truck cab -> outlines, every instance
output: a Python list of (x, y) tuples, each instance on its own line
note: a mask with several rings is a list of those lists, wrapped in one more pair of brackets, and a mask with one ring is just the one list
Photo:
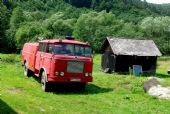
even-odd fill
[(27, 77), (33, 74), (40, 78), (43, 90), (47, 92), (49, 87), (50, 82), (76, 83), (82, 86), (82, 90), (84, 88), (87, 82), (92, 82), (93, 78), (92, 77), (92, 70), (93, 66), (92, 51), (90, 46), (89, 43), (77, 41), (76, 40), (60, 39), (51, 39), (49, 40), (44, 40), (40, 41), (37, 43), (28, 43), (24, 44), (22, 52), (22, 63), (24, 66), (24, 73)]

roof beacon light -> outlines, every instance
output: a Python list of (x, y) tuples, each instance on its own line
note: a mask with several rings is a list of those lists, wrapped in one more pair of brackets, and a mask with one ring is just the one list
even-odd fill
[(65, 39), (70, 40), (74, 40), (74, 39), (71, 34), (67, 34), (65, 38)]

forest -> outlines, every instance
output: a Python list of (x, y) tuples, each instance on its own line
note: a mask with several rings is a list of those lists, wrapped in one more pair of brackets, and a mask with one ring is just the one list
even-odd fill
[(101, 49), (100, 49), (103, 42), (107, 36), (122, 37), (126, 38), (143, 39), (149, 39), (153, 40), (157, 45), (161, 51), (163, 55), (170, 55), (170, 4), (164, 4), (160, 5), (148, 3), (144, 0), (80, 0), (16, 0), (2, 0), (0, 3), (0, 53), (12, 53), (19, 52), (25, 42), (32, 42), (37, 41), (41, 38), (42, 39), (57, 38), (64, 38), (67, 34), (71, 34), (77, 39), (83, 41), (88, 41), (92, 46), (93, 50), (100, 53)]

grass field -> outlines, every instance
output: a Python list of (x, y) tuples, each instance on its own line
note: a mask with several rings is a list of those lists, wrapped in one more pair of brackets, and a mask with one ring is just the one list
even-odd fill
[[(23, 69), (21, 65), (19, 55), (14, 55), (0, 54), (1, 59), (0, 66), (0, 114), (36, 114), (169, 114), (170, 108), (170, 99), (169, 101), (157, 98), (149, 95), (144, 92), (143, 87), (143, 83), (147, 78), (146, 76), (134, 77), (134, 76), (114, 74), (106, 74), (101, 72), (100, 67), (100, 55), (96, 55), (94, 59), (94, 73), (93, 71), (94, 81), (88, 84), (85, 91), (55, 91), (47, 93), (43, 92), (40, 85), (35, 78), (32, 77), (28, 78), (23, 75)], [(170, 75), (167, 75), (166, 71), (170, 66), (170, 58), (166, 57), (161, 57), (158, 61), (157, 77), (163, 78), (167, 81), (167, 85), (170, 85)]]

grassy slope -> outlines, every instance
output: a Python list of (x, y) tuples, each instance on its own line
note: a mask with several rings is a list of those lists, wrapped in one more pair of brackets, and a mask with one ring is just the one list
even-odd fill
[[(50, 113), (48, 114), (61, 113), (69, 113), (73, 114), (78, 113), (82, 114), (91, 113), (104, 113), (129, 114), (153, 114), (157, 113), (162, 114), (168, 114), (170, 109), (170, 102), (165, 100), (161, 100), (155, 97), (145, 94), (143, 90), (143, 81), (146, 80), (146, 77), (135, 77), (127, 75), (109, 74), (105, 74), (100, 71), (100, 55), (96, 55), (94, 61), (94, 82), (88, 84), (85, 92), (56, 92), (44, 93), (41, 89), (40, 84), (33, 78), (27, 78), (23, 76), (23, 69), (19, 60), (19, 55), (6, 55), (0, 54), (0, 57), (2, 57), (2, 61), (0, 63), (0, 114), (6, 113), (9, 111), (13, 114), (12, 110), (18, 113), (23, 114), (35, 114), (40, 113), (45, 114)], [(165, 73), (168, 68), (170, 64), (170, 59), (164, 58), (160, 58), (158, 65), (158, 72), (159, 76), (163, 77), (170, 82), (170, 77)], [(9, 59), (13, 57), (15, 59)], [(10, 61), (12, 63), (6, 63)]]

